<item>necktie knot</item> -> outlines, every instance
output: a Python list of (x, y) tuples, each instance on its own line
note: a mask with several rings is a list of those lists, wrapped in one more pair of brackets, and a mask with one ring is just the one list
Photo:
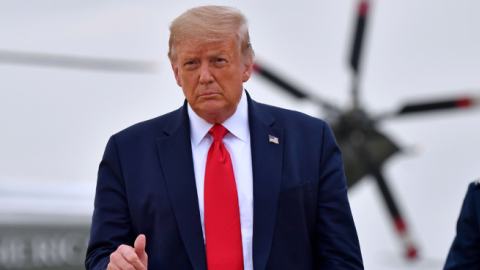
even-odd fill
[(228, 131), (224, 126), (219, 124), (215, 124), (209, 131), (209, 133), (213, 135), (214, 139), (214, 141), (222, 141), (224, 137), (228, 132)]

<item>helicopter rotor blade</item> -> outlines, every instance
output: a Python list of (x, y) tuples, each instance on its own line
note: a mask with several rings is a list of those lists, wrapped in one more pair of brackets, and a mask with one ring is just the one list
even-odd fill
[(263, 77), (287, 92), (292, 95), (299, 99), (308, 99), (331, 111), (333, 111), (336, 113), (340, 113), (340, 110), (333, 105), (317, 97), (308, 94), (304, 91), (294, 86), (285, 80), (281, 78), (266, 68), (262, 66), (257, 63), (254, 63), (253, 70)]
[(427, 102), (410, 103), (402, 107), (400, 110), (381, 114), (375, 117), (374, 116), (374, 121), (378, 121), (395, 118), (401, 116), (406, 116), (415, 114), (420, 113), (440, 111), (459, 109), (463, 109), (472, 108), (477, 106), (480, 107), (480, 96), (471, 96), (469, 97), (453, 98)]
[(361, 0), (358, 5), (357, 14), (356, 25), (355, 29), (354, 36), (350, 58), (350, 64), (352, 71), (353, 75), (352, 82), (352, 103), (354, 110), (359, 108), (359, 95), (360, 73), (361, 64), (362, 48), (364, 43), (364, 39), (366, 30), (368, 14), (369, 13), (370, 5), (369, 1), (365, 0)]
[(432, 102), (430, 102), (411, 104), (406, 105), (397, 113), (400, 115), (404, 115), (408, 114), (425, 112), (432, 111), (452, 109), (467, 108), (476, 106), (480, 106), (480, 97), (475, 98), (467, 97), (463, 97), (465, 98), (449, 99)]
[(270, 81), (283, 89), (289, 93), (300, 99), (307, 98), (308, 98), (308, 95), (304, 92), (298, 89), (285, 81), (279, 77), (263, 67), (261, 67), (258, 63), (254, 63), (253, 70), (255, 71)]
[(4, 63), (11, 64), (52, 67), (74, 69), (76, 69), (122, 72), (145, 73), (156, 73), (157, 69), (157, 63), (152, 61), (127, 60), (125, 59), (110, 59), (104, 58), (84, 57), (39, 53), (0, 50), (0, 64)]
[(480, 96), (469, 96), (471, 97), (453, 98), (440, 100), (428, 102), (421, 102), (408, 104), (404, 106), (400, 110), (392, 112), (385, 113), (373, 118), (376, 120), (374, 121), (380, 121), (382, 120), (395, 118), (401, 116), (410, 115), (418, 113), (441, 111), (459, 109), (465, 109), (472, 108), (477, 106), (480, 107)]
[(392, 218), (397, 232), (401, 239), (405, 249), (405, 254), (408, 259), (413, 259), (417, 258), (418, 254), (418, 250), (411, 238), (405, 222), (395, 202), (385, 179), (381, 171), (379, 166), (372, 165), (374, 166), (370, 166), (370, 173), (374, 176), (377, 181), (380, 190), (384, 198), (388, 208), (390, 214)]
[(350, 59), (350, 63), (351, 67), (355, 73), (359, 73), (360, 69), (360, 64), (362, 49), (363, 42), (365, 34), (366, 27), (369, 8), (369, 2), (365, 0), (359, 1), (358, 7), (356, 25), (354, 38), (352, 48)]

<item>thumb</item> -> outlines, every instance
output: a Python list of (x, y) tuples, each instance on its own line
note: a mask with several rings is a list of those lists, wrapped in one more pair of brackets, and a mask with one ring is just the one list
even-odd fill
[(146, 238), (145, 235), (141, 234), (140, 234), (135, 241), (134, 246), (135, 251), (142, 264), (147, 268), (148, 266), (148, 257), (145, 251), (146, 242)]

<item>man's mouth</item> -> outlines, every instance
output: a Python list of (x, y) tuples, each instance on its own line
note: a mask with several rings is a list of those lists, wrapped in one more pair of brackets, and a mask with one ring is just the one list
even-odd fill
[(215, 92), (207, 92), (200, 95), (202, 97), (209, 97), (219, 94)]

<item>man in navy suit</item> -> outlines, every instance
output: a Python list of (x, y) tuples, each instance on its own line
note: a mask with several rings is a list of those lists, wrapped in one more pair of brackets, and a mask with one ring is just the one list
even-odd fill
[(480, 179), (470, 184), (465, 198), (463, 204), (457, 224), (457, 234), (453, 242), (444, 267), (445, 270), (459, 270), (480, 269), (480, 225), (479, 221), (480, 215)]
[[(186, 101), (180, 109), (156, 118), (132, 126), (112, 136), (109, 141), (99, 168), (91, 235), (86, 261), (86, 269), (210, 269), (256, 269), (363, 269), (360, 247), (348, 200), (341, 155), (331, 130), (324, 121), (303, 114), (258, 103), (252, 100), (243, 87), (252, 72), (254, 54), (250, 42), (245, 18), (236, 8), (207, 6), (190, 9), (173, 21), (170, 29), (169, 56), (177, 83), (183, 90)], [(208, 169), (213, 159), (211, 153), (220, 149), (222, 162), (230, 166), (231, 175), (216, 180), (231, 179), (233, 184), (236, 222), (232, 232), (240, 237), (239, 245), (226, 239), (219, 238), (211, 220), (223, 221), (223, 214), (216, 217), (210, 202), (217, 195), (213, 190), (221, 185), (211, 184), (217, 169)], [(217, 254), (240, 256), (240, 261), (233, 261)], [(221, 250), (213, 251), (211, 243), (215, 237)], [(222, 129), (224, 139), (215, 137), (216, 128)]]

